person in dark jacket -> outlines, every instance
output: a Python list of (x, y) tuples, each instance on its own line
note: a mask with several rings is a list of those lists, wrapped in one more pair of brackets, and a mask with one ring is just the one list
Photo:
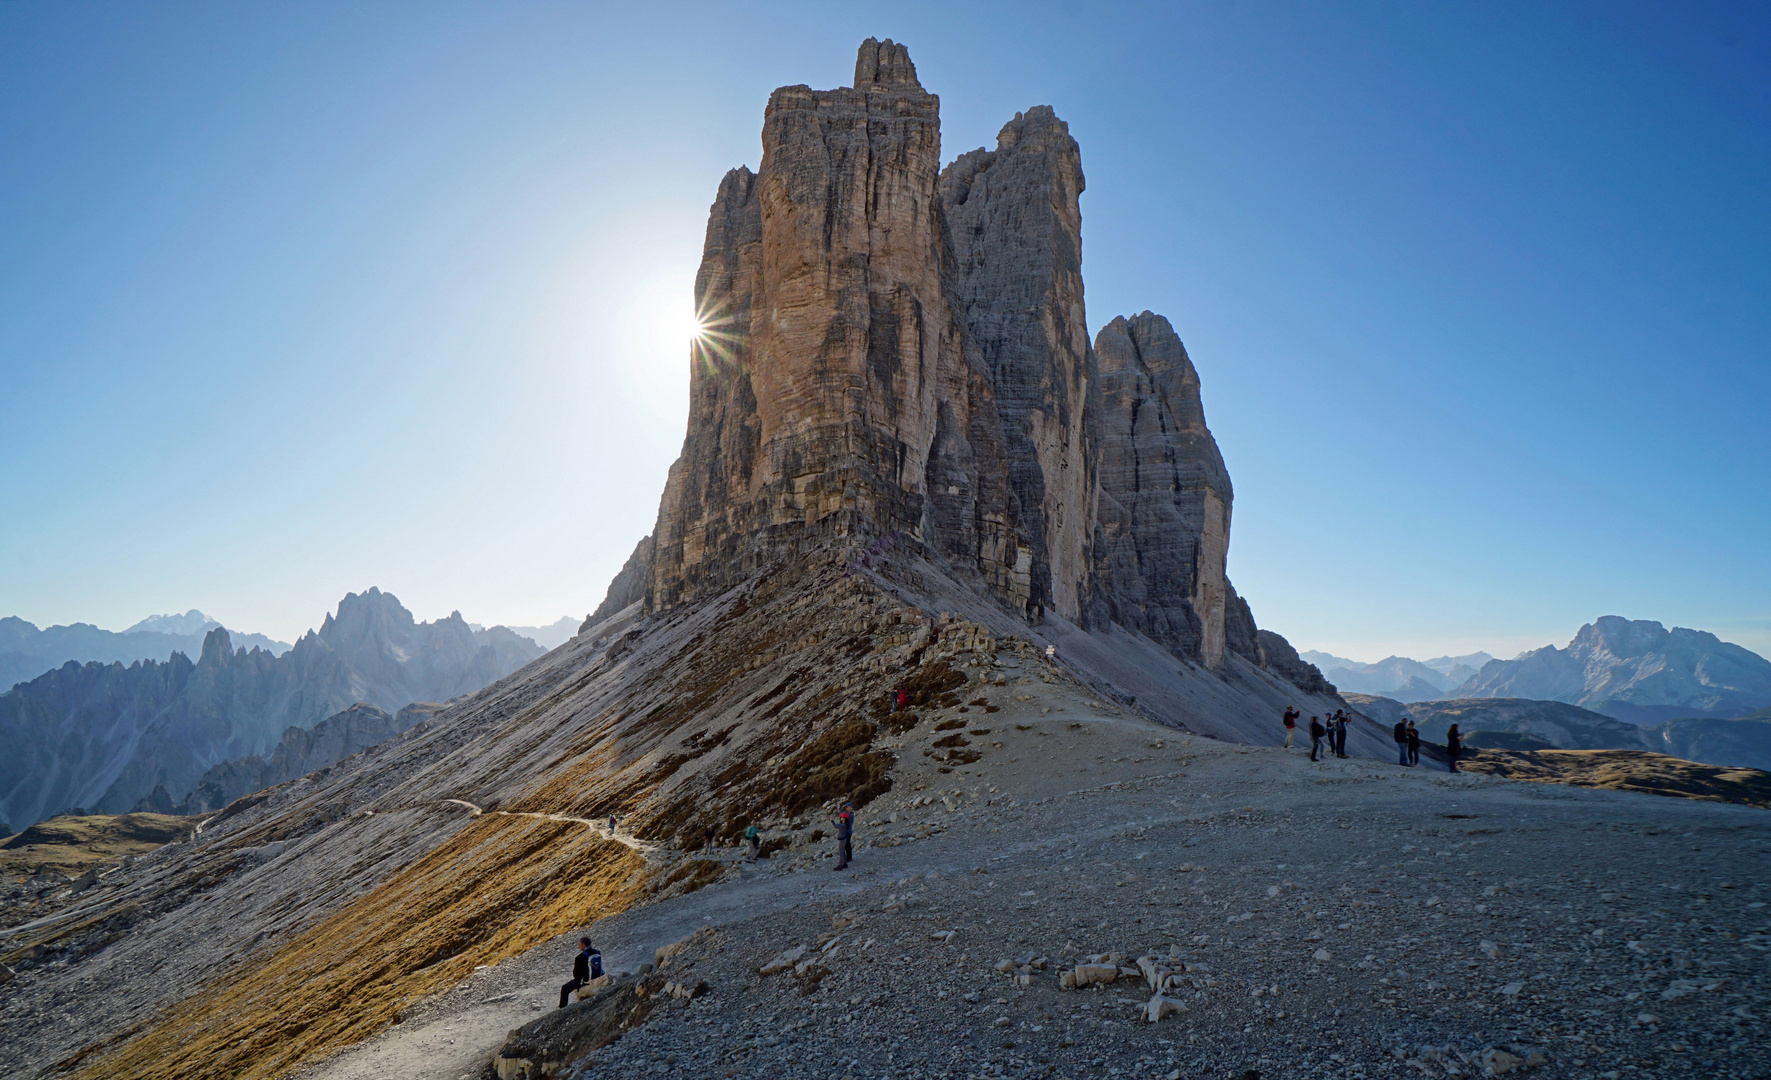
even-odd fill
[(1413, 766), (1418, 765), (1420, 753), (1420, 733), (1414, 722), (1409, 719), (1406, 726), (1406, 741), (1407, 757), (1406, 764)]
[(1393, 738), (1398, 748), (1399, 764), (1404, 766), (1409, 765), (1407, 743), (1408, 724), (1405, 718), (1396, 723), (1393, 728)]
[(567, 1007), (569, 995), (573, 992), (579, 990), (594, 978), (602, 975), (601, 955), (593, 946), (588, 936), (579, 938), (580, 951), (573, 962), (573, 978), (561, 986), (559, 1000), (559, 1009)]
[(1454, 723), (1449, 728), (1447, 734), (1447, 754), (1449, 761), (1449, 771), (1454, 773), (1458, 771), (1458, 760), (1462, 751), (1462, 737), (1458, 725)]
[(850, 844), (852, 829), (852, 818), (846, 810), (837, 816), (833, 823), (836, 831), (837, 865), (832, 869), (839, 871), (846, 869), (848, 865), (850, 856)]
[(1318, 760), (1318, 755), (1321, 750), (1322, 743), (1326, 730), (1319, 717), (1312, 715), (1310, 719), (1310, 732), (1312, 740), (1312, 746), (1310, 759), (1313, 763)]
[(1336, 756), (1340, 758), (1346, 758), (1346, 742), (1349, 717), (1344, 710), (1336, 710), (1333, 733), (1333, 739)]

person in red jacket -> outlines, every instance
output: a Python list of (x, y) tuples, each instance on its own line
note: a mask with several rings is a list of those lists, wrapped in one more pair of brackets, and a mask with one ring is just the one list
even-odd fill
[(1293, 746), (1297, 723), (1300, 713), (1296, 706), (1288, 706), (1283, 716), (1283, 724), (1286, 731), (1283, 747), (1288, 749)]

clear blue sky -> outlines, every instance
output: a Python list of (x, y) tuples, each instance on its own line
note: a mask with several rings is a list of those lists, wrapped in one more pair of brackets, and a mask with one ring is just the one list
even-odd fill
[(1013, 112), (1046, 102), (1069, 122), (1084, 151), (1085, 276), (1091, 326), (1146, 308), (1168, 315), (1190, 348), (1236, 489), (1230, 570), (1261, 621), (1298, 644), (1363, 659), (1563, 643), (1581, 623), (1607, 613), (1698, 627), (1771, 653), (1771, 30), (1764, 4), (1214, 3), (1166, 5), (650, 5), (386, 3), (0, 4), (0, 614), (119, 628), (148, 614), (197, 606), (237, 626), (291, 639), (349, 591), (380, 585), (425, 617), (531, 624), (589, 610), (652, 517), (685, 420), (687, 351), (680, 339), (708, 205), (725, 169), (758, 162), (762, 107), (778, 84), (846, 85), (856, 44), (869, 34), (908, 42), (925, 86), (942, 96), (946, 157), (989, 142)]

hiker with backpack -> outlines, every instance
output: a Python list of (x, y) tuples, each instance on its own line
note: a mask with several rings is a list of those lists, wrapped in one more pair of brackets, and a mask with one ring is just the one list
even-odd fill
[(1333, 743), (1336, 756), (1340, 758), (1347, 758), (1345, 750), (1347, 734), (1348, 717), (1344, 710), (1336, 710), (1333, 728)]
[(1314, 762), (1318, 760), (1318, 755), (1321, 749), (1326, 730), (1319, 717), (1311, 715), (1309, 729), (1312, 740), (1310, 760)]
[(1295, 706), (1288, 706), (1283, 716), (1282, 721), (1286, 732), (1283, 747), (1287, 749), (1292, 748), (1298, 719), (1301, 713)]
[(1393, 739), (1398, 749), (1399, 765), (1404, 766), (1409, 765), (1407, 744), (1408, 738), (1408, 724), (1405, 718), (1397, 721), (1393, 727)]
[(559, 998), (559, 1008), (566, 1008), (570, 994), (581, 989), (593, 980), (603, 975), (602, 960), (600, 952), (595, 949), (588, 937), (581, 937), (579, 941), (580, 951), (573, 961), (573, 978), (561, 986)]
[(748, 848), (747, 861), (754, 862), (759, 858), (760, 842), (760, 831), (754, 823), (749, 825), (744, 834), (744, 838)]

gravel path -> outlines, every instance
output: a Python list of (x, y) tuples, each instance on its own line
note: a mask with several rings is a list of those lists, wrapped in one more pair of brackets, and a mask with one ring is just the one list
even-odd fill
[[(1493, 1067), (1555, 1077), (1766, 1076), (1771, 1067), (1767, 1027), (1771, 815), (1746, 807), (1408, 770), (1362, 759), (1308, 762), (1306, 753), (1242, 747), (1188, 736), (1044, 695), (1026, 710), (989, 717), (1000, 747), (976, 769), (943, 774), (907, 744), (892, 792), (863, 810), (855, 868), (836, 876), (826, 850), (804, 843), (696, 893), (639, 909), (590, 928), (612, 971), (637, 968), (659, 946), (711, 927), (663, 970), (670, 981), (707, 992), (655, 1007), (648, 1022), (583, 1063), (589, 1074), (812, 1078), (1300, 1076), (1476, 1076)], [(414, 1010), (402, 1024), (306, 1073), (316, 1080), (478, 1077), (507, 1031), (549, 1009), (569, 966), (574, 934), (476, 976)], [(1143, 1019), (1152, 992), (1140, 975), (1081, 990), (1061, 990), (1059, 974), (1103, 953), (1115, 969), (1152, 954), (1180, 977), (1167, 996), (1182, 1009), (1153, 1024)], [(798, 973), (756, 974), (772, 957), (803, 944), (814, 961)]]

